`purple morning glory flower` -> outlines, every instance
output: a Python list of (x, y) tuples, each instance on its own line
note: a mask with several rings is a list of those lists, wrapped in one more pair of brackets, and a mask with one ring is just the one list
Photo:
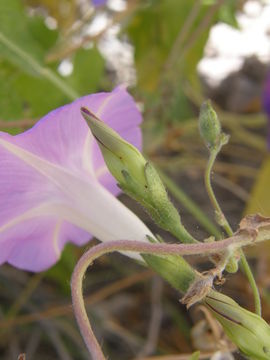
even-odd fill
[(266, 81), (263, 94), (263, 107), (268, 119), (268, 127), (267, 146), (270, 151), (270, 73), (269, 73), (267, 78)]
[(92, 0), (92, 4), (96, 7), (102, 6), (106, 4), (107, 0)]
[(0, 264), (7, 262), (19, 268), (34, 271), (41, 271), (50, 267), (59, 259), (62, 249), (68, 241), (80, 245), (85, 244), (93, 235), (101, 240), (133, 239), (147, 241), (146, 234), (152, 235), (146, 226), (128, 209), (113, 196), (119, 193), (115, 180), (109, 173), (97, 144), (80, 112), (81, 106), (86, 106), (128, 141), (137, 147), (141, 147), (141, 135), (139, 127), (142, 118), (131, 96), (120, 86), (110, 93), (100, 93), (86, 96), (51, 112), (39, 121), (32, 129), (15, 136), (0, 132)]

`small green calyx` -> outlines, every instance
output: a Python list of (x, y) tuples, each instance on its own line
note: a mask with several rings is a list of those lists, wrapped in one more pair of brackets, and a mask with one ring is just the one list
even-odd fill
[(81, 113), (90, 128), (93, 135), (96, 139), (101, 150), (108, 169), (120, 184), (124, 181), (123, 175), (122, 171), (126, 171), (139, 183), (145, 185), (144, 167), (147, 162), (137, 148), (125, 141), (122, 137), (103, 122), (94, 114), (88, 109), (82, 106)]
[(215, 147), (220, 141), (221, 134), (221, 127), (220, 122), (216, 113), (211, 105), (210, 99), (202, 104), (200, 111), (199, 120), (199, 130), (202, 138), (206, 144), (210, 149)]
[(204, 302), (223, 327), (227, 335), (249, 359), (258, 360), (266, 360), (270, 358), (270, 327), (261, 317), (241, 307), (233, 300), (229, 297), (212, 290), (205, 298)]
[[(183, 257), (177, 255), (173, 255), (159, 256), (148, 254), (141, 254), (146, 263), (155, 271), (159, 274), (174, 288), (184, 294), (188, 290), (190, 286), (196, 279), (198, 275), (194, 270)], [(152, 243), (156, 243), (156, 240), (149, 237), (148, 236), (148, 240)], [(163, 239), (159, 236), (157, 236), (157, 240), (162, 243)]]

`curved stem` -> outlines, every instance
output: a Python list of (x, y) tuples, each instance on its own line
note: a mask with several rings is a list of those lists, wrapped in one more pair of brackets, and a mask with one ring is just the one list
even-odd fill
[(72, 277), (71, 284), (72, 300), (74, 313), (84, 340), (87, 347), (94, 360), (105, 360), (105, 357), (95, 336), (91, 327), (84, 304), (82, 284), (85, 273), (88, 267), (99, 257), (105, 254), (117, 251), (129, 251), (138, 252), (144, 254), (169, 255), (192, 255), (197, 254), (204, 255), (221, 251), (226, 249), (231, 246), (244, 246), (255, 241), (252, 237), (249, 238), (240, 234), (218, 242), (189, 244), (165, 244), (155, 243), (155, 244), (138, 241), (120, 240), (102, 243), (89, 249), (81, 258), (75, 268)]
[(218, 149), (212, 150), (210, 151), (210, 155), (206, 169), (205, 174), (204, 181), (205, 179), (205, 184), (208, 195), (213, 207), (216, 211), (216, 215), (218, 216), (220, 221), (219, 222), (220, 224), (224, 229), (228, 235), (228, 236), (232, 236), (233, 232), (217, 200), (212, 187), (211, 180), (211, 174), (215, 160), (220, 149), (220, 147), (216, 148)]
[[(210, 149), (210, 155), (206, 169), (205, 174), (205, 184), (208, 195), (213, 207), (215, 209), (219, 224), (221, 225), (226, 232), (229, 237), (233, 236), (233, 231), (222, 210), (217, 200), (212, 187), (211, 180), (211, 175), (214, 163), (222, 145), (221, 145), (214, 149)], [(253, 274), (244, 253), (240, 249), (240, 263), (242, 270), (245, 274), (248, 280), (253, 293), (255, 309), (256, 314), (260, 316), (262, 311), (261, 307), (261, 303), (259, 291)]]
[(261, 302), (259, 291), (254, 277), (252, 272), (245, 255), (244, 254), (241, 248), (240, 250), (241, 257), (240, 259), (241, 263), (240, 264), (242, 268), (242, 271), (244, 271), (247, 277), (253, 292), (254, 300), (255, 311), (257, 315), (261, 316), (262, 315), (262, 311)]
[(106, 359), (96, 338), (91, 327), (85, 307), (84, 302), (82, 290), (82, 283), (84, 275), (88, 267), (91, 263), (93, 261), (88, 251), (85, 255), (88, 255), (86, 259), (85, 256), (82, 257), (76, 266), (73, 273), (71, 282), (72, 296), (72, 301), (74, 313), (82, 336), (84, 340), (88, 350), (94, 360), (106, 360)]

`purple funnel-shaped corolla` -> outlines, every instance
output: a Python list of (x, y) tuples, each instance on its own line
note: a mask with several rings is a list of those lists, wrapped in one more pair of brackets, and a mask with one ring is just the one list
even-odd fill
[[(100, 93), (86, 96), (51, 112), (40, 120), (32, 129), (15, 136), (0, 132), (0, 264), (7, 262), (19, 268), (32, 271), (43, 271), (57, 262), (66, 243), (70, 242), (83, 246), (93, 235), (102, 241), (124, 239), (147, 241), (146, 235), (152, 235), (145, 225), (115, 197), (119, 192), (114, 179), (109, 173), (97, 144), (80, 112), (82, 106), (88, 108), (129, 142), (137, 147), (141, 147), (141, 133), (139, 127), (142, 118), (131, 96), (120, 86), (110, 93)], [(139, 260), (139, 255), (129, 254)]]
[(270, 72), (269, 72), (267, 77), (264, 89), (263, 96), (263, 100), (262, 98), (263, 103), (263, 107), (268, 119), (268, 128), (267, 143), (267, 147), (269, 151), (270, 149)]
[(92, 0), (92, 4), (96, 7), (98, 7), (102, 6), (106, 4), (108, 0)]

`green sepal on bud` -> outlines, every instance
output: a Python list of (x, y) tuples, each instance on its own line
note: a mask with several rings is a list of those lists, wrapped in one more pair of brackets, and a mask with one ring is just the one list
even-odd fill
[(206, 144), (209, 148), (213, 148), (219, 143), (221, 134), (221, 127), (220, 122), (216, 113), (211, 104), (210, 100), (204, 102), (201, 107), (200, 109), (199, 122), (199, 130), (202, 138)]
[(195, 242), (195, 239), (186, 231), (181, 222), (178, 212), (170, 200), (166, 190), (155, 168), (148, 162), (147, 162), (138, 149), (123, 139), (122, 137), (103, 122), (87, 108), (83, 107), (81, 112), (96, 139), (101, 150), (106, 164), (109, 170), (118, 182), (119, 187), (130, 196), (142, 204), (158, 225), (164, 229), (170, 232), (183, 242)]
[(205, 298), (204, 302), (216, 318), (221, 324), (226, 334), (239, 349), (245, 355), (250, 359), (255, 360), (270, 360), (270, 327), (261, 317), (239, 306), (236, 302), (229, 297), (212, 290)]
[(136, 179), (136, 182), (146, 185), (145, 183), (144, 168), (146, 161), (137, 148), (127, 142), (116, 132), (99, 119), (96, 115), (86, 108), (82, 106), (81, 112), (92, 132), (92, 133), (96, 139), (101, 150), (106, 164), (109, 170), (120, 184), (124, 181), (122, 170), (128, 171), (132, 178)]
[[(184, 294), (188, 290), (190, 286), (196, 279), (196, 273), (194, 270), (184, 258), (178, 255), (173, 255), (159, 256), (147, 254), (141, 254), (146, 263), (155, 271), (159, 274), (174, 288)], [(148, 240), (153, 243), (157, 241), (148, 237)], [(157, 238), (162, 241), (158, 236)]]

